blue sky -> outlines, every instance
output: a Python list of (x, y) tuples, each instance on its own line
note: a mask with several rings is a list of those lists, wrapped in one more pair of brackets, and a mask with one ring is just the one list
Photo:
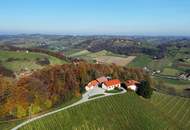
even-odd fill
[(45, 33), (68, 34), (107, 34), (130, 35), (190, 35), (190, 0), (0, 0), (0, 33)]

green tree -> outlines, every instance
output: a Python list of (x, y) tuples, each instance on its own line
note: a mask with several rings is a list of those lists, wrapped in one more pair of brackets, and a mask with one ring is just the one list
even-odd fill
[(142, 81), (141, 82), (139, 86), (138, 84), (138, 87), (137, 94), (143, 96), (145, 98), (151, 98), (152, 92), (153, 94), (153, 89), (151, 87), (149, 82), (145, 80), (144, 80)]

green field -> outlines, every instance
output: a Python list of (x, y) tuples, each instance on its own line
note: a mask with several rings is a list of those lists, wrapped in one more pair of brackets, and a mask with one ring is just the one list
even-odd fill
[(151, 63), (152, 60), (150, 56), (144, 55), (140, 55), (135, 58), (137, 59), (135, 59), (127, 66), (132, 67), (143, 67), (141, 68), (146, 67)]
[[(178, 66), (175, 65), (177, 62), (178, 64), (177, 60), (178, 58), (182, 58), (182, 56), (177, 56), (171, 57), (173, 56), (167, 56), (161, 59), (157, 60), (152, 59), (150, 56), (145, 55), (141, 54), (142, 55), (139, 55), (127, 66), (132, 67), (141, 67), (139, 68), (147, 67), (149, 70), (154, 71), (158, 71), (159, 69), (161, 75), (173, 76), (177, 76), (182, 73), (186, 70), (190, 69), (188, 67)], [(188, 64), (187, 62), (186, 64)]]
[(97, 52), (91, 52), (87, 50), (77, 50), (79, 51), (75, 50), (69, 50), (71, 51), (67, 51), (66, 53), (68, 56), (80, 58), (87, 60), (87, 61), (91, 61), (91, 62), (96, 58), (98, 58), (104, 56), (114, 56), (126, 58), (127, 56), (116, 54), (113, 53), (108, 51), (104, 50)]
[(161, 111), (163, 115), (167, 116), (167, 117), (172, 119), (177, 125), (181, 127), (181, 129), (187, 130), (190, 129), (190, 99), (188, 98), (184, 98), (176, 96), (171, 96), (163, 94), (157, 93), (155, 93), (152, 98), (151, 103)]
[(165, 82), (170, 84), (181, 85), (189, 85), (190, 83), (190, 81), (182, 80), (168, 79), (160, 77), (155, 77), (156, 80), (161, 80)]
[(80, 57), (84, 56), (89, 57), (94, 57), (95, 58), (99, 56), (117, 56), (124, 57), (126, 56), (117, 54), (104, 50), (97, 52), (91, 52), (87, 50), (70, 50), (66, 52), (67, 55), (73, 57)]
[(118, 93), (124, 91), (121, 89), (115, 89), (113, 90), (107, 90), (104, 92), (109, 93)]
[(89, 99), (95, 98), (101, 96), (105, 95), (103, 94), (98, 94), (96, 95), (90, 96)]
[(183, 91), (185, 89), (190, 87), (189, 84), (190, 86), (190, 81), (183, 80), (169, 79), (158, 77), (154, 77), (154, 79), (155, 79), (159, 82), (163, 82), (163, 83), (165, 86), (174, 88), (176, 91), (176, 92), (180, 92), (179, 93)]
[[(15, 72), (19, 72), (23, 69), (27, 69), (26, 68), (30, 70), (33, 69), (38, 69), (42, 68), (42, 66), (38, 64), (36, 64), (36, 59), (38, 58), (42, 59), (43, 58), (48, 58), (49, 61), (51, 65), (56, 64), (62, 64), (66, 63), (66, 62), (55, 57), (47, 55), (48, 54), (37, 53), (31, 52), (27, 53), (22, 51), (18, 52), (12, 51), (0, 51), (0, 60), (2, 65), (8, 69), (9, 69)], [(6, 60), (10, 59), (11, 58), (17, 59), (9, 62)]]
[(25, 120), (20, 120), (16, 121), (0, 121), (0, 130), (9, 130), (14, 127), (18, 125), (24, 121)]
[(87, 50), (81, 50), (83, 51), (76, 52), (70, 55), (72, 57), (78, 57), (90, 54), (90, 53), (92, 53)]
[(184, 128), (189, 129), (190, 127), (190, 100), (184, 98), (167, 96), (162, 94), (155, 93), (151, 100), (146, 100), (138, 96), (132, 92), (127, 93), (113, 96), (91, 101), (74, 107), (69, 109), (43, 118), (35, 121), (21, 128), (21, 130), (53, 130), (51, 129), (58, 130), (62, 130), (60, 129), (69, 130), (124, 130), (128, 129), (143, 130), (151, 129), (152, 130), (156, 130), (171, 129), (171, 130)]
[(96, 61), (103, 64), (113, 64), (113, 63), (120, 66), (125, 66), (135, 59), (137, 57), (135, 56), (128, 56), (116, 54), (108, 51), (104, 50), (97, 52), (91, 52), (87, 50), (82, 50), (77, 52), (74, 50), (70, 50), (70, 51), (66, 53), (71, 55), (69, 55), (69, 56), (77, 58), (79, 58), (87, 60), (88, 62), (95, 63), (95, 61)]
[(176, 69), (170, 68), (164, 68), (162, 73), (160, 74), (165, 75), (173, 76), (177, 76), (182, 72)]

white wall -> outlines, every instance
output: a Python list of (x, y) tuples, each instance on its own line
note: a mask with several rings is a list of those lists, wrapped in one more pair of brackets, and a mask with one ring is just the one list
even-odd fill
[(95, 87), (97, 86), (93, 86), (89, 87), (87, 86), (85, 87), (86, 91), (88, 91), (94, 88)]
[(120, 84), (114, 85), (110, 87), (108, 87), (104, 84), (102, 84), (102, 88), (106, 90), (112, 90), (116, 87), (115, 86), (121, 87), (121, 85)]
[(137, 86), (135, 85), (131, 85), (127, 87), (129, 89), (135, 91), (137, 91)]

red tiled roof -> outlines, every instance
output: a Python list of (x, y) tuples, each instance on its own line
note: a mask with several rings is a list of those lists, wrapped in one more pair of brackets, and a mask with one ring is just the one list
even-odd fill
[(108, 87), (114, 85), (120, 84), (120, 81), (117, 79), (113, 79), (115, 80), (110, 80), (103, 83)]
[(89, 82), (87, 86), (88, 87), (96, 86), (98, 83), (96, 80), (92, 80), (94, 81)]
[(102, 83), (107, 81), (109, 80), (105, 77), (103, 76), (96, 79), (99, 83)]
[(139, 84), (141, 83), (135, 80), (127, 80), (126, 82), (127, 86)]

